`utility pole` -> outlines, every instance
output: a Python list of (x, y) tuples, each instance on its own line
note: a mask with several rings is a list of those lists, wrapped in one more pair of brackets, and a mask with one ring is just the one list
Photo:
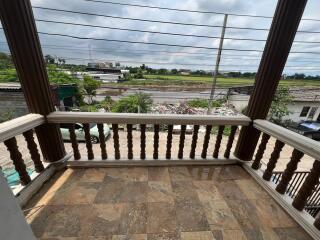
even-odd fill
[(210, 97), (208, 104), (208, 109), (207, 114), (210, 114), (212, 106), (212, 103), (215, 92), (216, 85), (218, 73), (219, 73), (219, 67), (223, 45), (226, 28), (228, 16), (228, 14), (226, 14), (225, 13), (224, 18), (222, 29), (219, 46), (218, 52), (216, 60), (215, 70), (213, 74), (213, 81), (211, 90)]

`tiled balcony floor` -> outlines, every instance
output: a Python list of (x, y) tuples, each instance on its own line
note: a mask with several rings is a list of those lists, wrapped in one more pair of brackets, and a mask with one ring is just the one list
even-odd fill
[(213, 239), (282, 239), (311, 239), (253, 179), (240, 166), (225, 166), (201, 167), (170, 167), (126, 168), (67, 169), (55, 175), (29, 203), (25, 208), (34, 208), (26, 213), (26, 217), (37, 237), (41, 239), (108, 239), (117, 240), (132, 239), (137, 240), (148, 239), (178, 239), (187, 240), (198, 239), (202, 240)]

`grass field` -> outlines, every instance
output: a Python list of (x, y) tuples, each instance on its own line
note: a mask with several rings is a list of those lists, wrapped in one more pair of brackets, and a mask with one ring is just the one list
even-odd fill
[[(195, 86), (204, 86), (211, 85), (212, 81), (212, 77), (206, 76), (190, 76), (168, 75), (143, 75), (147, 80), (136, 80), (134, 79), (123, 84), (128, 85), (142, 85), (147, 86), (145, 85), (160, 86), (180, 85)], [(217, 86), (224, 87), (236, 86), (247, 85), (252, 85), (255, 79), (235, 78), (217, 78)], [(297, 86), (315, 86), (320, 87), (320, 80), (309, 80), (288, 79), (280, 81), (280, 85), (291, 87)]]

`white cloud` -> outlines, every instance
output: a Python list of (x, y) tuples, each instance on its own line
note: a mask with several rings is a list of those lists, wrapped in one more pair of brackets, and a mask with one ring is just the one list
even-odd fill
[[(91, 45), (91, 53), (93, 58), (135, 61), (147, 61), (151, 59), (155, 61), (173, 63), (165, 67), (180, 68), (190, 68), (190, 66), (174, 65), (179, 63), (214, 64), (216, 50), (211, 50), (160, 46), (137, 44), (119, 43), (102, 41), (82, 40), (40, 35), (44, 53), (65, 57), (89, 58), (88, 46)], [(192, 13), (133, 7), (104, 4), (75, 0), (32, 0), (33, 6), (40, 6), (109, 15), (126, 17), (202, 24), (221, 25), (223, 21), (223, 15)], [(59, 33), (85, 37), (90, 37), (136, 41), (211, 47), (217, 47), (220, 42), (216, 39), (211, 39), (191, 37), (174, 36), (144, 33), (121, 31), (106, 29), (37, 22), (38, 30), (44, 32)], [(34, 14), (37, 19), (44, 19), (125, 28), (200, 35), (220, 36), (221, 29), (204, 27), (174, 25), (116, 19), (65, 13), (34, 9)], [(251, 14), (272, 16), (278, 0), (262, 0), (258, 1), (250, 0), (177, 0), (173, 1), (167, 0), (158, 1), (136, 0), (132, 3), (154, 5), (175, 8), (243, 14)], [(231, 65), (241, 65), (235, 69), (256, 70), (260, 59), (252, 60), (247, 57), (259, 57), (262, 53), (250, 52), (241, 52), (223, 51), (222, 65), (230, 65), (230, 67), (221, 67), (221, 69), (232, 69)], [(253, 18), (229, 16), (227, 26), (244, 27), (269, 28), (271, 23), (270, 19)], [(255, 31), (235, 29), (227, 29), (226, 38), (247, 38), (266, 39), (268, 31)], [(225, 40), (224, 48), (251, 49), (263, 50), (264, 42)], [(320, 55), (300, 54), (290, 54), (288, 65), (296, 65), (311, 68), (315, 74), (314, 64), (299, 62), (295, 62), (305, 58), (320, 58)], [(305, 13), (305, 17), (318, 18), (319, 1), (309, 0)], [(292, 51), (320, 51), (319, 44), (301, 44), (295, 43)], [(320, 31), (320, 22), (303, 21), (298, 29), (313, 31)], [(297, 34), (296, 39), (307, 41), (320, 41), (320, 34)], [(203, 55), (145, 52), (140, 50), (203, 53)], [(48, 45), (70, 46), (66, 49), (48, 48)], [(210, 69), (206, 66), (194, 66), (193, 69)], [(0, 41), (5, 41), (4, 33), (0, 33)], [(153, 67), (162, 67), (164, 65), (148, 64)], [(286, 72), (292, 72), (292, 69), (287, 68)], [(1, 45), (0, 51), (4, 49), (5, 45)], [(236, 55), (236, 59), (232, 59), (232, 54)], [(131, 3), (133, 2), (126, 0), (120, 1)]]

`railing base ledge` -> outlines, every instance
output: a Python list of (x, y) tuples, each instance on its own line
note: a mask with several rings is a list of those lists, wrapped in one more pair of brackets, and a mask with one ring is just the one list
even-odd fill
[(299, 211), (292, 206), (292, 200), (289, 196), (278, 193), (275, 189), (277, 185), (272, 182), (263, 180), (262, 175), (263, 177), (263, 171), (259, 169), (260, 170), (255, 170), (251, 168), (250, 163), (242, 165), (245, 170), (256, 180), (259, 185), (263, 187), (274, 200), (293, 218), (313, 239), (320, 239), (320, 232), (313, 224), (315, 219), (311, 216), (305, 211)]
[(201, 159), (183, 160), (173, 160), (161, 159), (155, 160), (151, 159), (141, 160), (112, 160), (72, 160), (67, 162), (67, 166), (71, 168), (81, 168), (104, 167), (132, 167), (139, 166), (143, 167), (143, 166), (147, 167), (158, 166), (175, 166), (198, 165), (233, 165), (237, 163), (237, 159), (228, 159), (222, 158), (220, 159), (209, 159), (205, 160)]
[(71, 155), (67, 154), (66, 156), (57, 162), (48, 164), (45, 168), (43, 172), (39, 173), (35, 173), (31, 174), (31, 182), (26, 186), (22, 187), (22, 186), (17, 188), (13, 190), (14, 195), (15, 195), (18, 202), (21, 207), (24, 207), (26, 204), (34, 194), (38, 192), (46, 181), (48, 181), (55, 172), (67, 166), (67, 160), (70, 159)]

